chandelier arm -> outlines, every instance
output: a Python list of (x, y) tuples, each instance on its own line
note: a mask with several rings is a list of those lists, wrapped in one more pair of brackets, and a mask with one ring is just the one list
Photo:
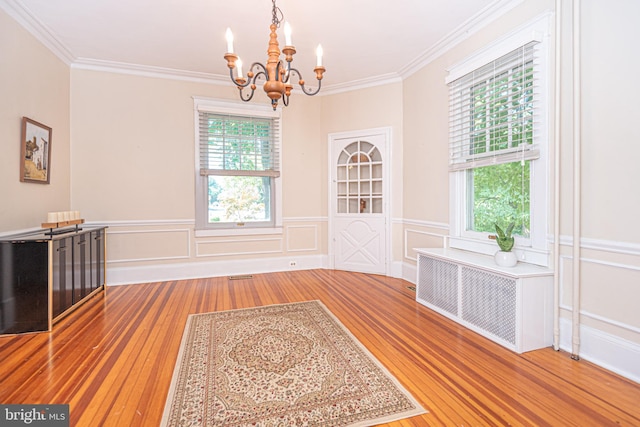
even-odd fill
[(322, 80), (318, 78), (318, 86), (316, 90), (315, 91), (311, 90), (307, 90), (306, 86), (305, 88), (304, 80), (300, 72), (295, 68), (290, 68), (290, 72), (291, 74), (295, 73), (298, 77), (299, 83), (303, 92), (307, 95), (311, 96), (315, 95), (319, 92), (321, 88), (321, 84)]
[[(260, 71), (254, 74), (254, 75), (246, 84), (242, 86), (238, 85), (239, 94), (242, 101), (248, 102), (252, 99), (256, 89), (255, 83), (257, 82), (258, 78), (262, 76), (266, 79), (266, 69), (265, 71)], [(244, 88), (251, 83), (251, 88), (250, 86), (251, 92), (247, 96), (243, 96), (244, 92)], [(259, 65), (264, 70), (264, 66), (259, 63), (253, 63)], [(252, 68), (253, 70), (253, 65)]]
[(258, 74), (266, 74), (267, 72), (265, 65), (259, 62), (254, 62), (251, 66), (250, 71), (253, 71), (254, 67), (258, 67), (262, 69), (261, 70)]
[(267, 76), (266, 71), (260, 71), (257, 73), (255, 73), (253, 79), (252, 77), (252, 82), (255, 84), (257, 82), (258, 78), (262, 76), (266, 80), (267, 80)]
[(229, 68), (230, 76), (231, 81), (237, 86), (241, 86), (243, 87), (247, 85), (248, 83), (243, 86), (237, 82), (235, 77), (234, 76), (233, 68)]
[[(261, 75), (265, 75), (266, 80), (266, 69), (264, 65), (258, 62), (254, 62), (250, 68), (250, 72), (253, 76), (247, 79), (234, 77), (233, 72), (233, 68), (229, 68), (230, 72), (230, 78), (233, 83), (240, 88), (245, 88), (251, 84), (255, 84), (257, 77)], [(253, 71), (256, 66), (262, 69), (258, 73), (254, 73)]]
[(250, 101), (253, 97), (255, 92), (255, 89), (251, 88), (250, 93), (249, 92), (245, 98), (244, 93), (244, 87), (238, 87), (239, 92), (239, 96), (242, 101), (246, 102)]

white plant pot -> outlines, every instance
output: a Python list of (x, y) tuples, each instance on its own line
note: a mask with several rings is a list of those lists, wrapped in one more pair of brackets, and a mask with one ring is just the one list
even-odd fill
[(494, 259), (497, 265), (504, 267), (514, 267), (517, 263), (517, 258), (515, 253), (511, 251), (507, 252), (503, 251), (499, 251), (495, 253)]

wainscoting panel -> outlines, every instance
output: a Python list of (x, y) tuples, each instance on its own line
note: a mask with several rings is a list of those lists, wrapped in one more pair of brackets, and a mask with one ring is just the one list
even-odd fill
[(444, 244), (446, 237), (440, 233), (428, 232), (415, 229), (406, 228), (404, 231), (404, 258), (410, 260), (417, 262), (417, 255), (414, 249), (417, 248), (439, 248), (444, 247)]
[(627, 296), (640, 293), (640, 268), (633, 266), (623, 266), (597, 260), (582, 258), (582, 309), (598, 315), (610, 317), (614, 316), (618, 322), (640, 329), (640, 317), (638, 313), (638, 300), (634, 298), (621, 298), (620, 296)]
[[(580, 313), (584, 323), (588, 323), (605, 331), (631, 339), (640, 341), (640, 318), (638, 314), (636, 298), (620, 298), (621, 295), (632, 295), (639, 292), (640, 276), (640, 267), (629, 265), (613, 264), (604, 261), (582, 258), (581, 301)], [(559, 307), (569, 313), (572, 311), (572, 256), (562, 256), (560, 266), (561, 301)]]
[(190, 258), (190, 230), (186, 228), (174, 229), (146, 229), (125, 231), (109, 228), (107, 232), (108, 238), (108, 249), (107, 254), (109, 263), (151, 261), (172, 260)]
[(215, 257), (243, 255), (274, 254), (280, 254), (283, 250), (283, 239), (280, 237), (275, 237), (271, 238), (253, 238), (231, 239), (226, 239), (203, 241), (196, 241), (196, 257)]
[(292, 225), (286, 226), (286, 252), (298, 252), (317, 251), (319, 248), (319, 238), (318, 234), (319, 230), (317, 224), (312, 224), (308, 225)]

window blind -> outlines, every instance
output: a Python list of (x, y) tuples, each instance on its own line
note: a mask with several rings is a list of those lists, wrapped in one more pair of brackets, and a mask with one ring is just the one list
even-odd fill
[(450, 170), (453, 171), (509, 162), (539, 159), (539, 152), (534, 141), (534, 132), (538, 122), (539, 98), (539, 73), (536, 57), (536, 42), (531, 42), (449, 83), (449, 132)]
[(199, 115), (199, 145), (200, 175), (242, 175), (276, 177), (280, 176), (279, 163), (279, 120), (272, 118), (266, 118), (217, 114), (200, 110)]

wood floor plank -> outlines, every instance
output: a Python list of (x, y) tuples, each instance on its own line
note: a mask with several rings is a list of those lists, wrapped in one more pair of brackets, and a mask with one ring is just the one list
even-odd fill
[(220, 277), (110, 287), (58, 322), (51, 333), (0, 337), (0, 403), (70, 403), (72, 426), (154, 426), (159, 424), (185, 325), (190, 314), (311, 300), (321, 300), (345, 326), (423, 405), (430, 413), (384, 425), (389, 426), (481, 426), (504, 425), (527, 426), (640, 426), (640, 385), (583, 360), (574, 362), (565, 352), (556, 352), (549, 348), (518, 355), (486, 339), (415, 302), (415, 294), (407, 281), (381, 276), (330, 270), (311, 270), (261, 274), (236, 280)]

